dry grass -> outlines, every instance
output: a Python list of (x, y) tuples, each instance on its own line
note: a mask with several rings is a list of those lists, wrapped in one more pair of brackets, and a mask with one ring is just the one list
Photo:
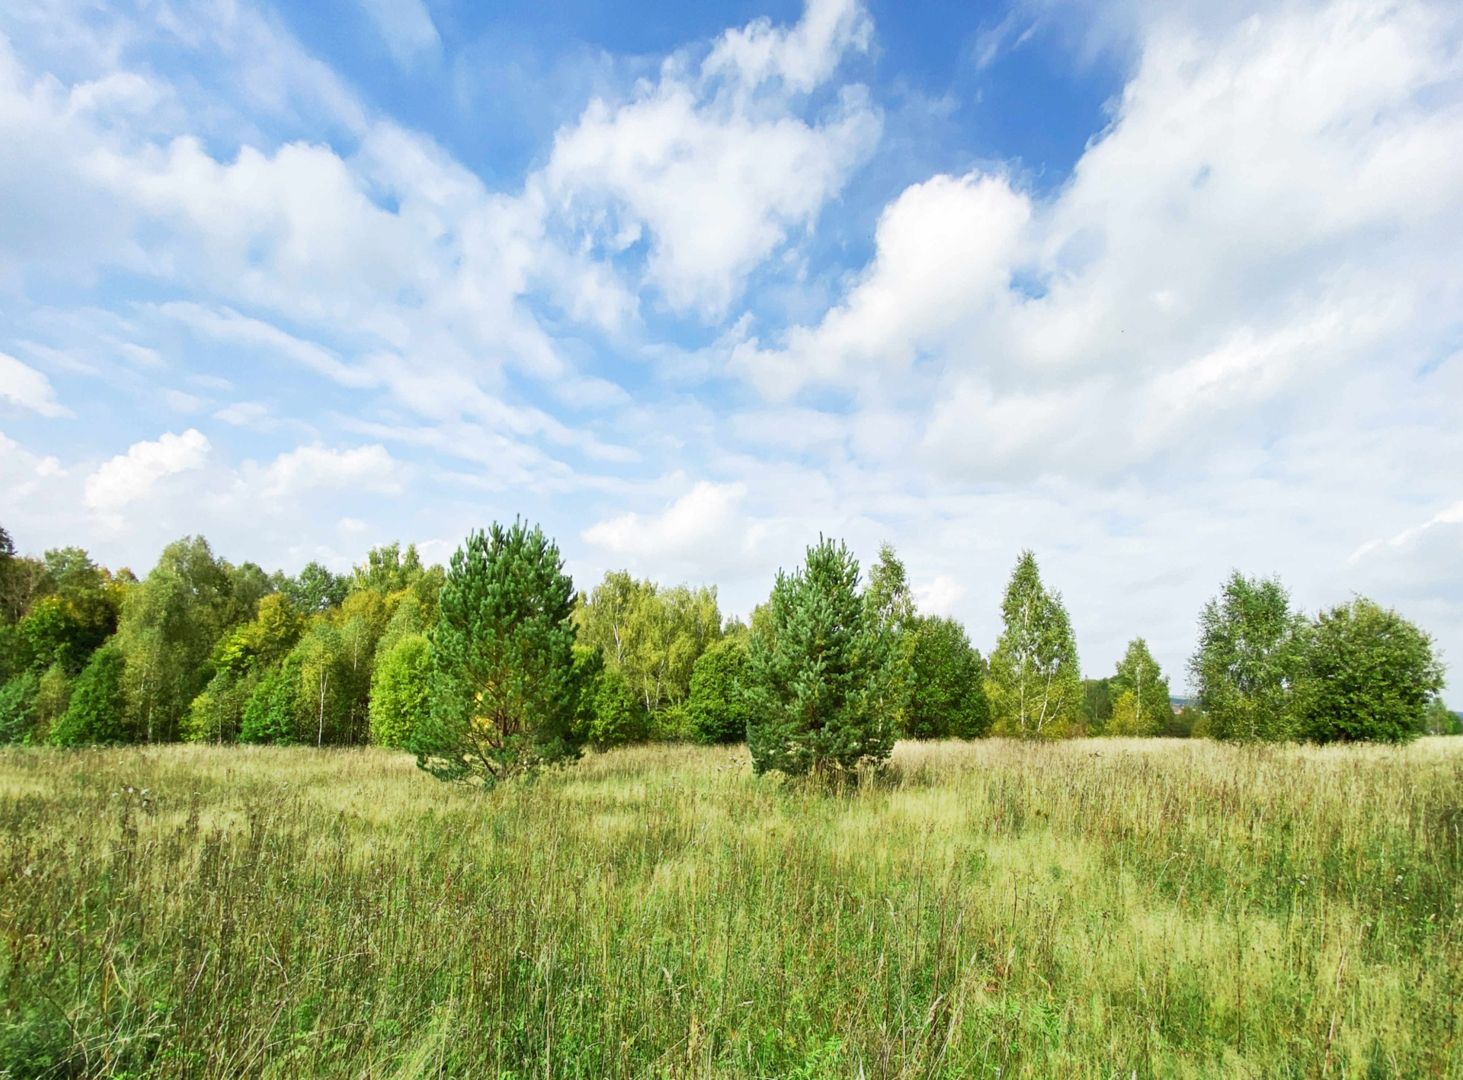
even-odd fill
[(644, 1076), (1463, 1076), (1463, 739), (1431, 739), (1406, 748), (1246, 749), (1161, 740), (901, 745), (884, 778), (841, 793), (752, 778), (744, 751), (654, 747), (590, 757), (571, 770), (489, 793), (444, 787), (385, 752), (186, 747), (88, 752), (0, 752), (0, 919), (5, 1006), (0, 1018), (0, 1075), (637, 1077)]

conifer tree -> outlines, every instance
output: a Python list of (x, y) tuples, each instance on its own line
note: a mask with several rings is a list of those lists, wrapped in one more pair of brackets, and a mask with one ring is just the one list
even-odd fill
[(748, 704), (750, 716), (746, 735), (756, 773), (777, 770), (792, 776), (828, 770), (845, 772), (887, 759), (894, 741), (894, 720), (886, 707), (889, 641), (858, 590), (859, 566), (843, 544), (822, 539), (808, 550), (804, 567), (791, 575), (779, 572), (763, 625), (754, 624), (749, 653)]
[(495, 523), (487, 533), (474, 532), (454, 555), (439, 599), (438, 616), (431, 638), (433, 659), (431, 715), (412, 739), (419, 766), (444, 780), (477, 780), (488, 785), (542, 765), (577, 758), (581, 736), (577, 723), (580, 691), (574, 663), (573, 586), (555, 545), (540, 531), (519, 521), (508, 527)]

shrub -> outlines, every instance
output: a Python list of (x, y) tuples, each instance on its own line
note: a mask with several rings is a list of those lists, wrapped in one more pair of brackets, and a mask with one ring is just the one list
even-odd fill
[(120, 744), (136, 741), (136, 733), (128, 723), (123, 685), (125, 658), (116, 644), (108, 644), (96, 651), (75, 682), (66, 711), (51, 733), (50, 741), (59, 746), (74, 746), (98, 744)]
[(699, 742), (710, 744), (739, 742), (746, 738), (749, 712), (745, 695), (750, 651), (745, 634), (724, 638), (713, 645), (697, 660), (692, 676), (687, 711), (692, 736)]
[(29, 742), (35, 725), (35, 708), (40, 679), (34, 673), (26, 672), (8, 679), (0, 688), (0, 744), (11, 744)]
[(1410, 741), (1423, 731), (1427, 706), (1443, 686), (1443, 667), (1435, 656), (1429, 636), (1394, 611), (1386, 609), (1363, 597), (1320, 614), (1311, 628), (1298, 695), (1302, 713), (1301, 734), (1313, 741), (1372, 741), (1396, 743)]
[(430, 712), (431, 647), (427, 635), (420, 633), (408, 633), (397, 638), (379, 657), (371, 680), (370, 707), (370, 724), (371, 740), (374, 744), (397, 749), (406, 749)]
[(905, 734), (912, 738), (977, 738), (988, 733), (991, 722), (990, 708), (984, 687), (986, 667), (980, 655), (971, 645), (963, 627), (951, 618), (921, 617), (913, 620), (906, 631), (911, 679), (905, 722)]

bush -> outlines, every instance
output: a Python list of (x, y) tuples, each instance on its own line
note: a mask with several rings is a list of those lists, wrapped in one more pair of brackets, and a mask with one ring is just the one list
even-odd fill
[(372, 744), (398, 749), (407, 749), (419, 727), (425, 722), (430, 710), (431, 645), (425, 633), (408, 633), (397, 638), (379, 657), (371, 681), (370, 704), (370, 730)]
[(883, 704), (888, 695), (888, 641), (858, 593), (859, 567), (845, 546), (825, 539), (808, 550), (804, 567), (792, 575), (778, 574), (763, 625), (754, 627), (749, 649), (747, 702), (751, 713), (747, 729), (748, 745), (757, 774), (775, 769), (791, 776), (828, 770), (845, 772), (888, 759), (894, 740), (894, 724)]
[(1408, 742), (1424, 730), (1427, 705), (1443, 687), (1443, 669), (1433, 650), (1429, 636), (1396, 613), (1363, 597), (1320, 614), (1312, 627), (1297, 695), (1302, 713), (1301, 734), (1316, 742), (1347, 741)]
[(979, 653), (972, 648), (963, 627), (953, 619), (934, 617), (915, 618), (907, 629), (909, 667), (911, 676), (905, 723), (905, 734), (912, 738), (977, 738), (989, 732), (992, 716), (984, 687), (986, 667)]
[(27, 672), (13, 677), (0, 686), (0, 744), (16, 744), (30, 741), (35, 725), (35, 709), (40, 679), (33, 673)]
[(136, 733), (128, 723), (123, 686), (125, 659), (120, 649), (113, 643), (96, 650), (76, 681), (66, 711), (51, 733), (50, 741), (59, 746), (75, 746), (99, 744), (122, 744), (136, 741)]
[(749, 712), (745, 696), (749, 659), (748, 641), (744, 634), (724, 638), (713, 645), (697, 660), (692, 676), (687, 711), (692, 737), (699, 742), (709, 744), (735, 743), (746, 739)]
[(282, 663), (270, 669), (259, 679), (244, 709), (239, 738), (244, 743), (286, 745), (300, 742), (299, 691), (301, 664), (298, 654), (291, 653)]
[(589, 685), (589, 723), (585, 734), (590, 745), (601, 751), (646, 740), (650, 730), (649, 715), (643, 703), (632, 689), (626, 676), (620, 669), (610, 666), (602, 666)]

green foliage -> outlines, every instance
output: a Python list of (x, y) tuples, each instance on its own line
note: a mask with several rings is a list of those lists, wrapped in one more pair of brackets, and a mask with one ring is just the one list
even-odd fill
[(1048, 591), (1042, 583), (1034, 554), (1028, 550), (1021, 553), (1003, 598), (1002, 609), (1004, 629), (990, 658), (987, 690), (991, 706), (994, 730), (1001, 734), (1029, 738), (1061, 738), (1080, 717), (1082, 685), (1076, 646), (1069, 619), (1059, 593)]
[(564, 571), (557, 547), (538, 529), (517, 521), (509, 528), (495, 522), (488, 533), (474, 532), (454, 555), (439, 599), (438, 618), (432, 634), (433, 664), (431, 713), (411, 743), (421, 767), (444, 780), (479, 780), (486, 784), (548, 764), (578, 757), (576, 723), (581, 689), (574, 669), (573, 583)]
[(792, 776), (829, 770), (850, 771), (863, 764), (884, 762), (894, 744), (894, 723), (885, 706), (889, 679), (889, 640), (858, 592), (859, 565), (843, 544), (823, 539), (808, 551), (804, 567), (791, 575), (779, 572), (769, 603), (770, 634), (754, 627), (749, 647), (747, 699), (750, 716), (746, 735), (756, 773), (776, 770)]
[(25, 671), (10, 678), (0, 685), (0, 745), (25, 743), (30, 741), (35, 725), (35, 706), (39, 688), (39, 676), (30, 671)]
[(260, 676), (244, 708), (239, 736), (240, 742), (285, 745), (302, 742), (301, 661), (297, 654), (291, 653), (281, 664), (268, 670)]
[(1434, 697), (1428, 704), (1424, 712), (1423, 727), (1424, 734), (1433, 735), (1463, 735), (1463, 717), (1449, 709), (1440, 697)]
[(258, 677), (252, 669), (246, 669), (241, 672), (226, 668), (217, 671), (205, 688), (192, 701), (181, 725), (180, 733), (185, 742), (222, 743), (237, 741), (242, 728), (244, 711), (258, 684)]
[(365, 562), (355, 567), (349, 580), (348, 587), (352, 591), (366, 589), (384, 595), (410, 588), (425, 572), (415, 545), (409, 545), (403, 550), (398, 542), (374, 547), (368, 552)]
[(430, 642), (424, 633), (407, 633), (382, 649), (372, 677), (370, 700), (370, 731), (372, 743), (394, 749), (406, 749), (429, 715), (431, 702), (430, 685), (432, 662)]
[(51, 732), (67, 710), (72, 690), (73, 679), (60, 664), (54, 664), (41, 674), (38, 682), (33, 714), (34, 722), (31, 738), (31, 743), (38, 744), (50, 741)]
[(1105, 733), (1105, 729), (1113, 714), (1113, 697), (1112, 680), (1108, 678), (1093, 679), (1085, 677), (1082, 681), (1082, 702), (1080, 708), (1080, 721), (1082, 727), (1088, 735), (1099, 735)]
[(586, 684), (589, 688), (587, 716), (588, 724), (584, 733), (590, 746), (599, 751), (643, 741), (650, 735), (650, 720), (648, 712), (621, 669), (601, 663), (592, 680)]
[(1130, 642), (1111, 682), (1112, 690), (1116, 697), (1111, 718), (1105, 730), (1106, 734), (1146, 737), (1156, 735), (1170, 722), (1173, 712), (1170, 700), (1169, 684), (1143, 638), (1135, 638)]
[(207, 661), (221, 636), (235, 621), (256, 616), (248, 601), (255, 584), (246, 576), (247, 594), (236, 597), (231, 566), (215, 557), (203, 537), (191, 537), (169, 544), (146, 579), (126, 592), (116, 640), (126, 659), (126, 691), (132, 722), (147, 742), (172, 740), (179, 732), (179, 723), (192, 700), (212, 676)]
[(300, 681), (297, 701), (304, 735), (317, 746), (363, 741), (355, 738), (348, 657), (344, 637), (328, 618), (317, 617), (290, 655), (296, 660)]
[(303, 568), (297, 576), (286, 581), (284, 592), (299, 611), (306, 615), (317, 614), (338, 606), (342, 603), (349, 589), (349, 580), (333, 573), (321, 563), (312, 561)]
[(749, 671), (749, 638), (745, 632), (724, 637), (705, 651), (697, 661), (693, 671), (687, 708), (691, 731), (698, 742), (709, 744), (733, 743), (745, 740), (750, 713), (745, 694)]
[(50, 733), (50, 741), (57, 746), (75, 746), (99, 744), (118, 744), (136, 741), (137, 732), (129, 725), (123, 688), (125, 657), (116, 645), (108, 644), (95, 652), (73, 686), (67, 709)]
[(896, 731), (908, 730), (912, 694), (915, 690), (911, 653), (915, 643), (908, 633), (916, 617), (916, 610), (905, 567), (890, 544), (884, 543), (880, 546), (878, 559), (870, 570), (864, 593), (864, 601), (870, 617), (878, 625), (888, 644), (888, 678), (884, 686), (885, 698), (883, 706), (890, 715)]
[(1443, 666), (1435, 655), (1430, 637), (1400, 615), (1362, 597), (1319, 614), (1309, 635), (1297, 695), (1300, 713), (1300, 734), (1313, 742), (1370, 741), (1393, 743), (1409, 742), (1424, 730), (1427, 706), (1443, 688)]
[(581, 598), (574, 614), (581, 644), (600, 649), (608, 666), (619, 669), (646, 709), (653, 713), (686, 701), (696, 660), (720, 636), (721, 624), (715, 588), (661, 587), (650, 581), (637, 581), (624, 571), (611, 571), (587, 598)]
[(940, 617), (914, 617), (904, 629), (909, 643), (907, 653), (910, 676), (910, 692), (904, 720), (904, 734), (911, 738), (978, 738), (988, 733), (991, 723), (991, 713), (985, 690), (986, 666), (978, 651), (973, 648), (963, 627), (956, 620)]
[(1206, 603), (1199, 620), (1199, 643), (1189, 663), (1191, 680), (1197, 692), (1197, 704), (1207, 717), (1211, 736), (1227, 741), (1276, 741), (1294, 738), (1298, 733), (1298, 719), (1291, 692), (1305, 660), (1307, 628), (1304, 618), (1291, 610), (1288, 594), (1277, 579), (1252, 579), (1235, 572), (1225, 583), (1219, 596)]

